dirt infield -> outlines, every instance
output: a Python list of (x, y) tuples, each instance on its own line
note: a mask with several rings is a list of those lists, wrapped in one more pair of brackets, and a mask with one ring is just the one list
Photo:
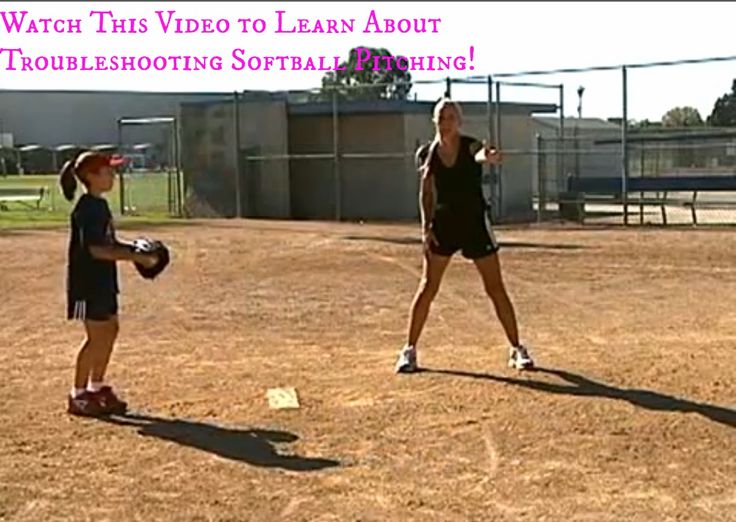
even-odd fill
[[(0, 520), (25, 521), (238, 521), (467, 521), (595, 521), (736, 520), (736, 314), (736, 242), (730, 230), (499, 230), (505, 279), (520, 320), (521, 332), (543, 370), (522, 375), (505, 368), (505, 340), (473, 267), (460, 257), (451, 265), (421, 341), (420, 364), (429, 370), (412, 376), (394, 376), (393, 363), (403, 340), (409, 303), (417, 285), (420, 261), (416, 227), (234, 221), (125, 232), (128, 239), (141, 232), (163, 239), (172, 247), (172, 266), (158, 282), (142, 281), (130, 266), (122, 266), (121, 333), (108, 375), (139, 415), (125, 419), (91, 420), (68, 417), (64, 408), (82, 328), (64, 321), (65, 231), (0, 232), (0, 347), (0, 392)], [(299, 410), (269, 410), (265, 390), (281, 386), (295, 386), (302, 404)]]

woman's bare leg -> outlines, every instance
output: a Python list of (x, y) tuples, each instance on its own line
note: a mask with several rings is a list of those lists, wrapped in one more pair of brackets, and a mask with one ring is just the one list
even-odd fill
[(497, 316), (503, 327), (508, 340), (511, 346), (509, 365), (519, 369), (527, 369), (533, 367), (533, 362), (526, 349), (520, 344), (517, 321), (515, 311), (507, 292), (503, 281), (498, 254), (495, 253), (475, 260), (473, 260), (483, 280), (484, 288), (492, 302)]
[(451, 259), (451, 256), (442, 256), (426, 251), (423, 264), (423, 273), (417, 291), (411, 304), (406, 344), (400, 354), (396, 366), (396, 371), (402, 373), (416, 370), (416, 347), (429, 314), (431, 305), (439, 290), (442, 278)]

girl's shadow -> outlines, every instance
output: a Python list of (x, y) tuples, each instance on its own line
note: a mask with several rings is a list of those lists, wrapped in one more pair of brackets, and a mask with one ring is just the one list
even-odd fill
[(338, 461), (328, 459), (300, 457), (296, 455), (280, 454), (274, 444), (295, 442), (299, 437), (289, 432), (255, 429), (240, 430), (205, 423), (176, 419), (166, 419), (148, 415), (128, 413), (121, 416), (99, 417), (100, 420), (118, 425), (138, 427), (140, 435), (158, 438), (212, 453), (221, 457), (263, 467), (273, 467), (293, 471), (314, 471), (339, 466)]

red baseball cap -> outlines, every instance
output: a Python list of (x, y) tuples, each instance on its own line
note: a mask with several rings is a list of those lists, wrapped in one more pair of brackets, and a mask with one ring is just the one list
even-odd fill
[(81, 154), (77, 159), (75, 163), (76, 170), (81, 173), (86, 172), (96, 172), (101, 168), (106, 166), (113, 167), (117, 167), (123, 165), (127, 162), (126, 158), (118, 155), (112, 155), (98, 152), (88, 151)]

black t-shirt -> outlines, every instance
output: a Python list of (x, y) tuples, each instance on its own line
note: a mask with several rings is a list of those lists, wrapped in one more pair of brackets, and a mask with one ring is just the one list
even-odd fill
[(71, 298), (82, 300), (113, 295), (119, 293), (116, 262), (97, 259), (92, 256), (89, 250), (90, 246), (97, 245), (114, 244), (116, 240), (111, 211), (105, 199), (86, 194), (80, 197), (75, 207), (70, 218), (71, 230), (68, 254), (68, 268), (67, 289)]
[(417, 151), (415, 158), (418, 169), (425, 164), (430, 153), (429, 165), (432, 173), (435, 192), (435, 216), (451, 215), (455, 217), (472, 217), (480, 215), (488, 209), (482, 189), (482, 166), (475, 161), (475, 155), (482, 147), (482, 143), (477, 139), (467, 136), (461, 136), (459, 148), (455, 164), (449, 167), (445, 165), (439, 155), (436, 145), (430, 143), (422, 145)]

